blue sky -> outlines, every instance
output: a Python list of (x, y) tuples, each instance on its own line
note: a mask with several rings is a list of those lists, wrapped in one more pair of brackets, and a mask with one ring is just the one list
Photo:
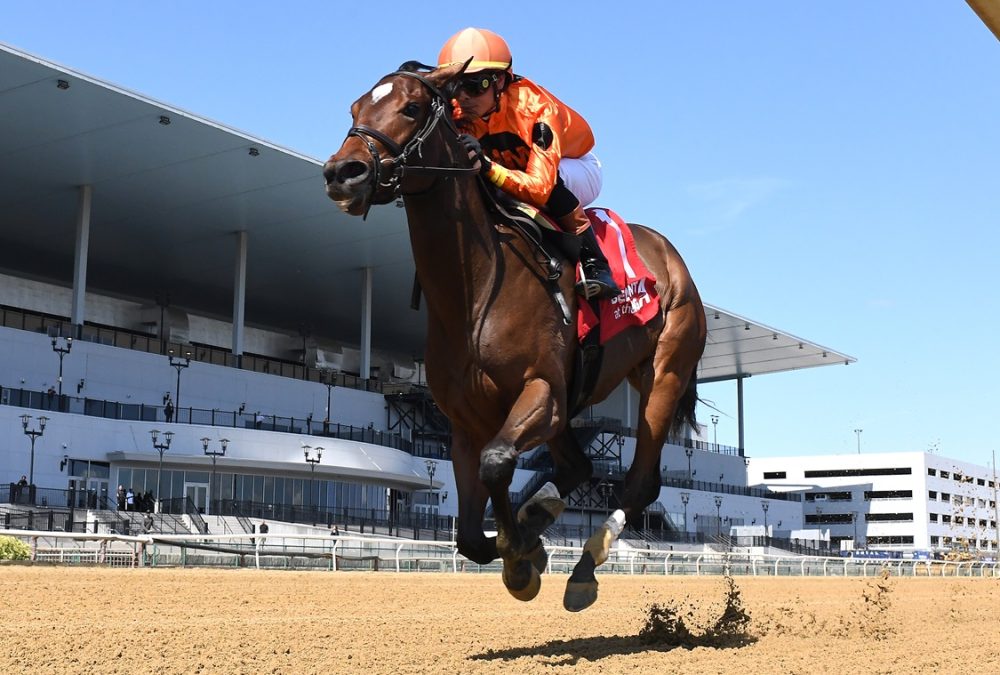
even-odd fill
[[(813, 2), (617, 3), (526, 3), (415, 3), (259, 2), (65, 2), (7, 0), (0, 4), (0, 41), (311, 156), (323, 159), (338, 147), (349, 124), (348, 105), (382, 75), (409, 58), (432, 62), (445, 38), (471, 24), (504, 34), (513, 49), (515, 70), (541, 82), (583, 114), (594, 128), (606, 177), (600, 203), (665, 233), (683, 254), (707, 302), (853, 356), (858, 363), (753, 378), (745, 382), (746, 445), (749, 456), (856, 452), (860, 427), (862, 452), (927, 450), (986, 465), (997, 442), (990, 420), (999, 408), (998, 304), (1000, 237), (1000, 43), (961, 0)], [(721, 409), (718, 442), (736, 445), (736, 386), (717, 383), (700, 391)]]

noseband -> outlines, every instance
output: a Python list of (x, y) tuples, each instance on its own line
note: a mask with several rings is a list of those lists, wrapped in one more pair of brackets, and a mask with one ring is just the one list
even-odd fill
[[(410, 77), (419, 81), (432, 93), (431, 112), (421, 129), (402, 146), (387, 135), (377, 129), (364, 125), (357, 125), (348, 130), (347, 137), (357, 137), (365, 143), (372, 157), (373, 163), (373, 178), (369, 192), (366, 198), (366, 205), (363, 217), (366, 218), (376, 192), (381, 188), (390, 188), (397, 199), (401, 196), (401, 181), (405, 174), (423, 174), (452, 176), (474, 174), (479, 170), (473, 168), (415, 165), (407, 163), (414, 154), (422, 158), (422, 146), (442, 120), (457, 136), (458, 132), (447, 112), (448, 108), (444, 94), (433, 84), (422, 75), (416, 72), (400, 70), (389, 75)], [(378, 141), (391, 154), (391, 159), (383, 159), (374, 141)], [(383, 163), (387, 165), (388, 172), (383, 170)]]

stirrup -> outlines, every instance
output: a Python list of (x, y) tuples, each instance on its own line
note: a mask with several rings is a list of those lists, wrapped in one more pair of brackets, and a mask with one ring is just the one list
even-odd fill
[[(611, 278), (610, 271), (608, 271), (603, 275), (598, 273), (592, 277), (586, 276), (586, 265), (580, 263), (580, 280), (575, 284), (575, 289), (578, 294), (589, 300), (596, 298), (608, 298), (613, 297), (619, 294), (620, 290)], [(601, 279), (602, 275), (608, 279)]]

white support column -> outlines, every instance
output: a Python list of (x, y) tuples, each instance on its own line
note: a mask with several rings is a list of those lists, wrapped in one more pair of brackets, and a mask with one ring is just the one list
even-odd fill
[(71, 321), (76, 331), (80, 330), (85, 320), (85, 298), (92, 197), (92, 185), (81, 185), (79, 191), (76, 237), (74, 260), (74, 268), (72, 298)]
[(246, 231), (238, 231), (237, 236), (235, 263), (233, 305), (232, 320), (232, 353), (237, 360), (237, 364), (241, 366), (244, 338), (246, 277), (248, 235)]
[(738, 446), (741, 450), (745, 448), (744, 441), (744, 409), (743, 386), (743, 377), (741, 376), (737, 378), (738, 426)]
[(361, 309), (361, 332), (360, 355), (360, 377), (364, 379), (370, 378), (371, 370), (371, 326), (372, 304), (373, 270), (369, 267), (362, 268)]

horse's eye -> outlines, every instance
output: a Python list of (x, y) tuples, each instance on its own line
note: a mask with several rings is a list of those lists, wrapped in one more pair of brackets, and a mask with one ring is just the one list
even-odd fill
[(416, 117), (420, 110), (420, 105), (414, 102), (410, 102), (404, 107), (402, 111), (404, 115), (412, 119)]

